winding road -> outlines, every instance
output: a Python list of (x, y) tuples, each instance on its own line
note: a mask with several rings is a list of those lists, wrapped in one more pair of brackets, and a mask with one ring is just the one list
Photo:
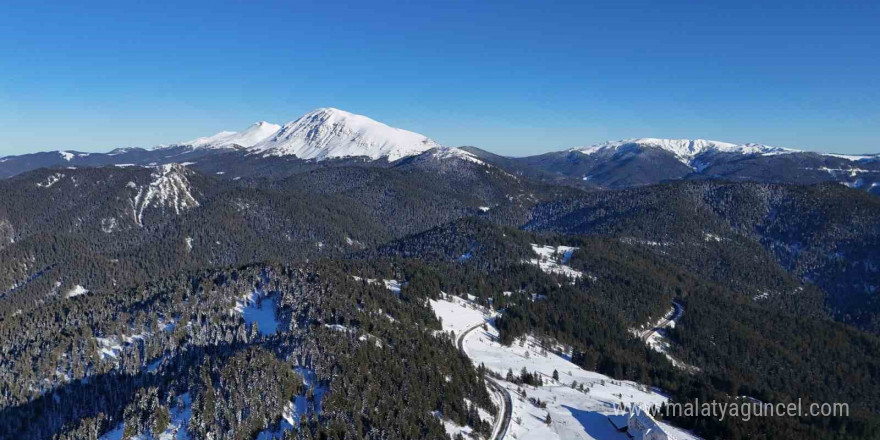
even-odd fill
[(682, 315), (684, 311), (684, 307), (680, 303), (673, 301), (673, 308), (658, 324), (647, 330), (641, 333), (640, 337), (643, 341), (647, 341), (652, 335), (658, 331), (667, 327), (671, 321), (679, 319)]
[[(486, 379), (490, 386), (497, 393), (503, 397), (503, 405), (499, 410), (499, 414), (496, 416), (492, 434), (489, 440), (500, 440), (504, 438), (507, 432), (512, 414), (512, 399), (508, 390), (492, 378), (487, 375)], [(459, 350), (466, 354), (463, 343), (468, 334), (472, 331), (487, 324), (485, 321), (469, 328), (460, 334), (457, 339), (457, 345)]]

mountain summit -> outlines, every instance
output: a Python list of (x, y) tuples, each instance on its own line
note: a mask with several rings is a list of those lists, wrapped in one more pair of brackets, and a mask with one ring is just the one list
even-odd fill
[(254, 124), (243, 132), (223, 131), (213, 135), (175, 144), (171, 147), (183, 146), (198, 149), (228, 149), (236, 146), (246, 148), (249, 153), (264, 156), (294, 156), (300, 159), (313, 160), (353, 157), (366, 157), (372, 160), (385, 158), (389, 161), (420, 154), (430, 149), (440, 147), (438, 143), (420, 134), (392, 127), (364, 116), (333, 108), (318, 108), (283, 126), (262, 121)]
[(374, 160), (382, 158), (392, 161), (405, 157), (416, 155), (441, 145), (423, 135), (409, 131), (391, 127), (364, 116), (354, 114), (334, 108), (319, 108), (285, 125), (275, 133), (251, 148), (251, 152), (267, 156), (284, 156), (293, 155), (301, 159), (321, 159), (351, 157), (368, 157)]

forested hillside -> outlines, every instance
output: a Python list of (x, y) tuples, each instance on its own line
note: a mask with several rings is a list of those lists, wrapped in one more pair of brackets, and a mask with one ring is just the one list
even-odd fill
[[(493, 437), (505, 408), (490, 380), (540, 388), (550, 380), (527, 370), (505, 379), (474, 363), (432, 308), (452, 296), (488, 311), (499, 349), (523, 343), (527, 336), (582, 369), (661, 390), (671, 401), (756, 399), (765, 402), (849, 402), (850, 417), (765, 419), (749, 422), (698, 417), (669, 420), (707, 439), (774, 438), (875, 438), (880, 433), (876, 315), (880, 206), (874, 196), (836, 184), (802, 186), (704, 181), (678, 182), (619, 191), (583, 190), (540, 182), (469, 156), (442, 157), (435, 152), (380, 166), (357, 164), (304, 167), (279, 176), (233, 180), (181, 165), (36, 170), (0, 182), (0, 423), (0, 438), (158, 438), (186, 433), (191, 438), (445, 438), (470, 433), (483, 439)], [(664, 349), (647, 344), (645, 329), (669, 312), (673, 302), (684, 311), (673, 328), (663, 331)]]
[(744, 183), (688, 182), (674, 183), (618, 192), (592, 192), (576, 199), (550, 202), (537, 207), (525, 229), (578, 234), (609, 235), (665, 256), (717, 281), (729, 282), (734, 289), (753, 296), (794, 295), (799, 287), (786, 279), (785, 272), (826, 292), (826, 303), (837, 319), (877, 332), (880, 306), (877, 300), (877, 290), (880, 285), (880, 270), (876, 263), (880, 256), (880, 201), (875, 197), (834, 184), (806, 186), (767, 185)]

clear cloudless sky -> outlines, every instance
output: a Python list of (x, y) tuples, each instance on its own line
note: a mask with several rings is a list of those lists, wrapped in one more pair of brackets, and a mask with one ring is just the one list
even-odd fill
[(246, 127), (257, 120), (285, 123), (316, 107), (337, 107), (426, 135), (445, 145), (474, 145), (502, 154), (520, 156), (629, 137), (705, 138), (844, 153), (880, 153), (880, 1), (594, 1), (560, 2), (479, 1), (367, 2), (327, 1), (246, 2), (198, 1), (0, 1), (0, 156), (60, 148), (96, 152), (124, 146), (153, 146)]

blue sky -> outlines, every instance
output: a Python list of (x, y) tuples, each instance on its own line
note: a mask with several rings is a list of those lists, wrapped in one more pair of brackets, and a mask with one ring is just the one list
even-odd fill
[(628, 137), (685, 137), (747, 142), (842, 153), (878, 153), (880, 145), (880, 2), (747, 1), (659, 2), (326, 2), (9, 2), (0, 5), (0, 155), (61, 148), (97, 151), (123, 146), (149, 146), (194, 138), (224, 130), (242, 130), (259, 119), (283, 124), (314, 108), (331, 106), (372, 117), (393, 126), (420, 132), (446, 145), (475, 145), (501, 154), (526, 155)]

